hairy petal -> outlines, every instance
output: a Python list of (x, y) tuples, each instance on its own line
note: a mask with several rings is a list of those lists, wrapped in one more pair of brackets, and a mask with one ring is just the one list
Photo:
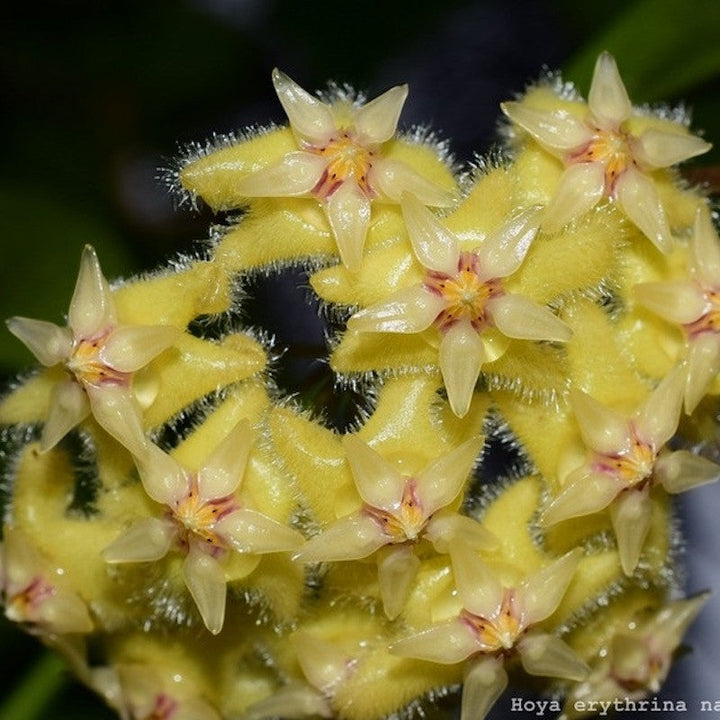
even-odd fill
[(652, 180), (633, 168), (629, 168), (620, 177), (617, 182), (615, 191), (617, 201), (625, 214), (662, 253), (668, 253), (672, 249), (673, 241), (664, 210)]
[(618, 544), (618, 549), (623, 570), (626, 575), (632, 575), (637, 565), (650, 525), (652, 506), (649, 495), (649, 487), (640, 490), (634, 489), (621, 493), (610, 507), (611, 518)]
[(68, 319), (69, 325), (77, 339), (88, 339), (115, 322), (115, 311), (111, 293), (107, 282), (102, 273), (95, 250), (90, 245), (86, 245), (82, 254), (80, 268), (75, 288), (69, 308)]
[(451, 275), (456, 275), (458, 268), (458, 260), (460, 252), (460, 247), (455, 235), (451, 232), (413, 195), (407, 192), (402, 194), (401, 205), (404, 219), (416, 257), (424, 267)]
[(72, 334), (68, 328), (63, 328), (49, 322), (22, 317), (13, 317), (6, 321), (8, 330), (20, 340), (33, 354), (42, 365), (50, 367), (68, 359), (72, 353), (73, 347), (73, 339)]
[(318, 99), (308, 93), (283, 72), (276, 68), (272, 71), (272, 81), (278, 97), (287, 115), (293, 130), (301, 139), (313, 142), (322, 142), (329, 138), (336, 130), (336, 125), (329, 107)]
[(418, 285), (401, 290), (382, 303), (377, 304), (356, 313), (349, 319), (348, 328), (362, 332), (418, 333), (428, 328), (446, 306), (445, 301), (439, 296), (427, 290), (422, 286)]
[(582, 216), (598, 204), (603, 196), (605, 188), (604, 166), (600, 163), (592, 162), (569, 165), (560, 178), (554, 196), (543, 212), (542, 228), (545, 232), (554, 233), (559, 231), (567, 224), (573, 220)]
[(632, 105), (614, 59), (608, 52), (604, 52), (597, 58), (588, 98), (588, 106), (595, 120), (599, 122), (604, 129), (616, 129), (618, 125), (628, 118), (632, 110)]
[(473, 393), (485, 355), (482, 339), (469, 322), (461, 321), (450, 328), (443, 336), (440, 346), (439, 363), (450, 406), (456, 416), (464, 417), (469, 409)]
[(222, 629), (224, 622), (226, 598), (226, 582), (224, 572), (219, 563), (209, 555), (192, 547), (183, 564), (183, 576), (187, 587), (191, 594), (206, 627), (213, 635), (217, 635)]
[(400, 85), (392, 88), (361, 107), (356, 111), (353, 124), (361, 142), (369, 144), (378, 145), (390, 140), (395, 134), (401, 111), (408, 94), (408, 85)]

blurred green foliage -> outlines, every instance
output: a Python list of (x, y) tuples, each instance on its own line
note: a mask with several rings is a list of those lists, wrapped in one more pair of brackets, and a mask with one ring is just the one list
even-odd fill
[[(473, 8), (509, 7), (505, 30), (494, 35), (488, 56), (502, 46), (520, 56), (532, 50), (539, 63), (555, 61), (586, 94), (596, 53), (605, 48), (614, 54), (631, 96), (635, 102), (683, 102), (693, 109), (694, 126), (719, 143), (699, 164), (720, 166), (720, 4), (717, 0), (605, 0), (602, 4), (560, 0), (539, 2), (554, 25), (530, 29), (533, 45), (513, 28), (524, 16), (503, 0), (399, 1), (383, 2), (381, 18), (368, 4), (285, 0), (129, 0), (122, 2), (56, 0), (43, 6), (15, 4), (4, 13), (0, 66), (5, 108), (0, 117), (0, 317), (20, 314), (58, 322), (67, 309), (83, 244), (96, 245), (106, 274), (112, 278), (151, 268), (173, 253), (190, 250), (194, 239), (206, 237), (209, 215), (176, 212), (154, 168), (168, 163), (180, 144), (253, 123), (284, 120), (273, 99), (268, 76), (273, 65), (303, 71), (296, 79), (306, 88), (321, 87), (329, 77), (364, 87), (374, 84), (388, 63), (437, 63), (422, 51), (447, 28), (448, 20)], [(3, 681), (0, 720), (112, 718), (112, 714), (67, 676), (36, 642), (3, 621), (0, 626), (2, 648), (14, 661)], [(0, 334), (0, 375), (7, 378), (33, 362), (29, 354), (4, 328)], [(455, 53), (480, 76), (493, 66), (483, 57), (467, 57), (470, 48), (454, 47), (449, 33), (447, 54)], [(457, 108), (442, 108), (429, 120), (442, 122), (443, 112), (474, 114), (459, 88)], [(533, 77), (517, 77), (515, 85), (504, 90), (508, 97)], [(544, 53), (545, 35), (561, 41)]]

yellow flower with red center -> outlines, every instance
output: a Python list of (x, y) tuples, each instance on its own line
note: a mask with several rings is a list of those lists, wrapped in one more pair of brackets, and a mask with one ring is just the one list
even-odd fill
[(586, 105), (577, 103), (577, 110), (566, 103), (562, 109), (552, 110), (537, 108), (527, 99), (502, 104), (502, 110), (511, 121), (529, 135), (546, 151), (560, 160), (565, 167), (553, 197), (546, 208), (542, 228), (553, 233), (574, 219), (582, 216), (605, 198), (616, 202), (628, 219), (664, 253), (672, 248), (672, 237), (665, 211), (655, 188), (653, 173), (708, 151), (711, 145), (698, 137), (689, 135), (681, 124), (668, 121), (659, 122), (633, 133), (629, 125), (633, 108), (613, 57), (606, 52), (598, 56)]
[(68, 314), (68, 327), (61, 327), (49, 322), (16, 316), (7, 321), (9, 330), (21, 340), (45, 367), (62, 365), (70, 376), (55, 386), (41, 440), (41, 450), (48, 450), (91, 413), (101, 426), (134, 454), (141, 454), (148, 447), (131, 387), (133, 375), (174, 343), (181, 331), (173, 326), (145, 326), (118, 324), (112, 293), (102, 272), (94, 249), (89, 245), (84, 248), (78, 277)]
[(492, 327), (508, 338), (565, 342), (571, 337), (571, 329), (548, 309), (523, 296), (506, 292), (501, 281), (519, 268), (538, 230), (539, 208), (530, 208), (509, 219), (475, 251), (463, 251), (458, 240), (431, 212), (410, 195), (404, 195), (402, 208), (415, 254), (427, 271), (422, 284), (402, 290), (385, 301), (359, 311), (349, 319), (348, 329), (364, 332), (419, 333), (434, 325), (441, 334), (439, 365), (452, 411), (461, 418), (467, 413), (482, 364), (498, 355), (484, 332)]
[(136, 521), (130, 528), (102, 552), (107, 563), (158, 561), (173, 549), (186, 555), (183, 567), (183, 578), (207, 628), (214, 634), (219, 633), (224, 623), (226, 592), (226, 580), (221, 561), (228, 552), (259, 554), (296, 550), (304, 540), (298, 532), (257, 511), (242, 506), (235, 494), (242, 481), (253, 440), (253, 434), (248, 421), (239, 422), (213, 452), (199, 472), (191, 472), (154, 445), (137, 461), (145, 490), (152, 499), (165, 506), (161, 514)]
[(652, 487), (660, 485), (669, 493), (675, 494), (715, 480), (720, 470), (715, 463), (684, 450), (670, 451), (665, 446), (676, 432), (686, 383), (685, 367), (676, 366), (658, 385), (630, 419), (602, 404), (583, 392), (575, 390), (571, 392), (571, 404), (584, 443), (588, 449), (588, 459), (564, 478), (563, 488), (545, 509), (542, 516), (543, 525), (549, 526), (570, 518), (591, 514), (609, 507), (622, 567), (627, 576), (632, 574), (637, 566), (650, 525), (652, 508), (650, 493)]
[(392, 619), (401, 612), (420, 564), (412, 546), (425, 537), (437, 547), (444, 547), (454, 534), (468, 532), (467, 524), (473, 525), (472, 534), (477, 543), (491, 545), (494, 539), (474, 521), (446, 509), (457, 497), (479, 453), (478, 439), (473, 438), (430, 464), (421, 473), (409, 477), (404, 475), (359, 438), (346, 436), (343, 443), (357, 489), (363, 501), (361, 509), (332, 523), (309, 541), (294, 557), (304, 562), (350, 561), (367, 557), (384, 547), (387, 551), (377, 556), (380, 593), (386, 615)]
[(309, 94), (281, 71), (274, 69), (272, 79), (277, 95), (287, 114), (298, 148), (278, 160), (239, 179), (235, 188), (237, 194), (248, 197), (314, 197), (322, 203), (342, 261), (349, 270), (358, 271), (371, 216), (371, 206), (374, 201), (398, 203), (403, 192), (411, 192), (426, 205), (447, 206), (452, 205), (452, 195), (405, 163), (386, 156), (385, 147), (395, 136), (401, 110), (407, 96), (407, 86), (396, 86), (370, 102), (362, 105), (354, 105), (344, 98), (328, 104)]
[(580, 680), (587, 676), (587, 665), (559, 638), (532, 628), (555, 611), (573, 578), (581, 553), (577, 548), (556, 560), (516, 585), (506, 588), (498, 575), (464, 542), (453, 544), (451, 555), (457, 593), (463, 605), (458, 614), (425, 630), (397, 641), (389, 647), (392, 654), (443, 664), (454, 664), (469, 660), (465, 673), (461, 706), (461, 720), (482, 720), (507, 685), (508, 677), (503, 666), (505, 656), (517, 652), (526, 673)]
[(702, 206), (697, 209), (690, 248), (691, 262), (691, 277), (673, 281), (641, 283), (634, 286), (633, 292), (638, 302), (665, 320), (681, 326), (685, 336), (685, 359), (687, 366), (687, 380), (684, 399), (686, 412), (691, 414), (720, 372), (720, 241), (708, 209)]

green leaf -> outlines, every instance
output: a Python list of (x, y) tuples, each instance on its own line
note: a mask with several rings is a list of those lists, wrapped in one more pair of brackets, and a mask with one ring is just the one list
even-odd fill
[(583, 46), (581, 50), (568, 62), (563, 73), (565, 78), (574, 82), (586, 93), (588, 88), (594, 64), (599, 53), (606, 49), (614, 55), (629, 93), (636, 103), (675, 100), (687, 95), (704, 83), (720, 74), (720, 2), (716, 0), (692, 0), (686, 3), (675, 0), (641, 0), (628, 5)]

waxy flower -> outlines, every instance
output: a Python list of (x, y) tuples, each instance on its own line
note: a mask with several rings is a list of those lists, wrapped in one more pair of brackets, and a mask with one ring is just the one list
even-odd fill
[(202, 697), (183, 672), (162, 672), (157, 668), (149, 665), (123, 663), (117, 666), (118, 697), (113, 700), (123, 718), (130, 720), (221, 720), (221, 715), (209, 702)]
[(3, 541), (0, 547), (0, 587), (6, 617), (14, 622), (25, 623), (44, 634), (88, 633), (93, 630), (94, 625), (85, 602), (68, 586), (64, 569), (60, 567), (53, 567), (33, 546), (29, 538), (21, 531), (6, 525), (3, 530)]
[(412, 196), (406, 194), (402, 200), (402, 208), (415, 255), (427, 271), (422, 284), (402, 290), (386, 301), (360, 311), (351, 317), (347, 327), (363, 332), (418, 333), (434, 326), (440, 334), (439, 364), (451, 408), (461, 418), (467, 413), (482, 365), (490, 359), (497, 359), (496, 337), (486, 331), (495, 329), (508, 338), (564, 342), (571, 337), (571, 329), (548, 309), (521, 295), (508, 293), (502, 280), (513, 274), (520, 266), (538, 230), (539, 208), (531, 208), (510, 219), (473, 251), (463, 251), (457, 238), (442, 225), (438, 219)]
[(476, 546), (493, 544), (493, 536), (473, 520), (449, 511), (439, 512), (457, 498), (479, 453), (478, 440), (472, 439), (431, 463), (419, 474), (407, 477), (360, 439), (345, 435), (343, 443), (358, 491), (364, 503), (360, 510), (338, 520), (307, 542), (295, 558), (305, 562), (358, 560), (383, 549), (377, 556), (379, 585), (385, 613), (391, 619), (401, 612), (421, 562), (414, 552), (414, 545), (424, 537), (441, 550), (455, 534)]
[(652, 509), (650, 491), (652, 487), (660, 485), (669, 493), (675, 494), (717, 479), (720, 469), (715, 463), (685, 450), (671, 451), (665, 447), (677, 429), (685, 384), (685, 373), (683, 367), (676, 367), (658, 385), (636, 412), (628, 418), (577, 390), (571, 392), (571, 403), (583, 440), (589, 451), (587, 460), (569, 474), (560, 493), (543, 512), (542, 522), (547, 526), (572, 518), (598, 512), (609, 506), (623, 571), (630, 576), (636, 568), (650, 524)]
[(295, 550), (304, 541), (301, 534), (257, 511), (242, 507), (236, 493), (243, 477), (253, 438), (252, 430), (246, 421), (241, 421), (218, 446), (199, 472), (191, 472), (154, 445), (138, 463), (144, 487), (151, 498), (164, 506), (162, 516), (139, 520), (102, 552), (106, 561), (112, 563), (157, 561), (173, 549), (184, 554), (183, 578), (207, 628), (214, 634), (220, 633), (224, 621), (226, 594), (226, 579), (221, 560), (229, 552), (260, 554)]
[(691, 247), (693, 279), (668, 282), (640, 283), (633, 288), (637, 301), (661, 317), (682, 327), (686, 341), (687, 382), (685, 392), (685, 411), (691, 413), (703, 397), (720, 370), (720, 242), (708, 210), (704, 205), (697, 210)]
[(131, 387), (133, 374), (170, 346), (181, 332), (172, 326), (151, 326), (119, 325), (110, 288), (102, 272), (94, 249), (87, 244), (83, 251), (79, 273), (68, 313), (68, 327), (61, 327), (49, 322), (21, 317), (13, 317), (7, 321), (8, 329), (23, 342), (46, 368), (62, 364), (68, 377), (55, 386), (41, 440), (41, 449), (46, 452), (91, 413), (103, 428), (134, 454), (140, 454), (148, 447)]
[(566, 699), (563, 720), (580, 717), (585, 714), (576, 709), (588, 707), (591, 702), (612, 702), (617, 699), (641, 699), (660, 690), (666, 678), (675, 654), (687, 630), (709, 598), (710, 593), (703, 593), (692, 598), (673, 601), (661, 608), (645, 621), (633, 620), (624, 631), (618, 632), (601, 652), (598, 660), (585, 680), (572, 688)]
[(558, 606), (573, 577), (581, 551), (577, 548), (512, 587), (505, 587), (497, 576), (465, 544), (459, 543), (451, 552), (457, 591), (463, 607), (459, 615), (415, 635), (400, 640), (391, 645), (390, 653), (442, 664), (455, 664), (470, 659), (465, 672), (461, 709), (461, 720), (482, 720), (505, 688), (509, 679), (503, 665), (505, 656), (514, 652), (519, 653), (523, 667), (529, 674), (581, 680), (587, 675), (587, 667), (568, 645), (559, 638), (532, 627), (550, 616)]
[(299, 149), (289, 153), (279, 160), (241, 179), (236, 188), (237, 192), (248, 197), (312, 197), (320, 201), (324, 208), (343, 263), (355, 272), (359, 267), (371, 213), (371, 204), (375, 201), (397, 203), (405, 190), (411, 192), (427, 205), (450, 205), (453, 199), (446, 191), (402, 162), (384, 156), (384, 145), (394, 137), (400, 113), (408, 93), (407, 86), (396, 86), (370, 102), (358, 107), (343, 99), (328, 104), (309, 94), (283, 73), (275, 68), (272, 78), (277, 95), (287, 115)]
[(597, 58), (586, 110), (580, 118), (569, 110), (549, 110), (536, 108), (522, 101), (502, 103), (502, 109), (512, 122), (524, 129), (548, 152), (562, 161), (566, 168), (543, 218), (543, 228), (551, 233), (590, 210), (604, 198), (614, 200), (628, 218), (663, 252), (668, 252), (672, 245), (672, 238), (665, 213), (653, 181), (653, 172), (661, 168), (666, 168), (710, 150), (710, 144), (695, 136), (689, 135), (681, 125), (668, 122), (665, 130), (653, 125), (635, 134), (629, 124), (633, 109), (613, 57), (605, 51)]
[(300, 630), (290, 636), (289, 640), (306, 681), (293, 681), (277, 690), (269, 697), (250, 706), (244, 714), (245, 720), (261, 720), (265, 718), (336, 718), (332, 703), (338, 687), (353, 672), (358, 660), (336, 644), (309, 632)]

